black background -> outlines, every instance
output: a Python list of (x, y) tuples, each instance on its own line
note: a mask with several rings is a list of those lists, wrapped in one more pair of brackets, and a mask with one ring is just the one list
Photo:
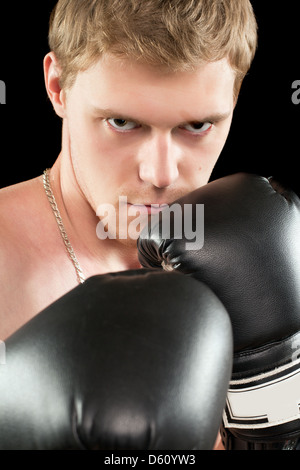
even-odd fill
[[(300, 78), (299, 36), (300, 4), (298, 0), (279, 2), (268, 0), (252, 0), (259, 27), (259, 47), (252, 67), (244, 82), (236, 109), (230, 134), (218, 163), (212, 175), (212, 179), (228, 174), (240, 171), (254, 172), (267, 176), (278, 176), (300, 193), (300, 183), (298, 175), (298, 150), (300, 114), (300, 106), (292, 103), (292, 83)], [(43, 73), (43, 57), (48, 51), (47, 38), (49, 15), (57, 0), (44, 0), (40, 2), (10, 2), (0, 6), (0, 12), (2, 28), (0, 32), (0, 79), (6, 83), (7, 104), (0, 107), (0, 188), (41, 175), (45, 168), (53, 164), (59, 154), (61, 142), (61, 121), (54, 113), (45, 91)]]

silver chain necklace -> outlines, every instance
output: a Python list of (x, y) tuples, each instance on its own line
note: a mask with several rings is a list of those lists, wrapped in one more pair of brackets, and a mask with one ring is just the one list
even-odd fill
[(79, 284), (83, 284), (86, 280), (83, 273), (70, 242), (63, 224), (62, 218), (57, 205), (50, 183), (50, 169), (45, 169), (43, 176), (43, 183), (45, 191), (52, 209), (60, 231), (65, 247), (70, 259), (74, 266)]

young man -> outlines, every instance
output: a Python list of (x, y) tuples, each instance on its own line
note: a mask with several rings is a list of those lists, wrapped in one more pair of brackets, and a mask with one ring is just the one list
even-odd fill
[(2, 190), (0, 196), (1, 230), (1, 288), (0, 339), (4, 339), (51, 303), (89, 276), (139, 267), (135, 238), (119, 234), (101, 240), (97, 231), (99, 220), (99, 208), (108, 203), (120, 218), (120, 196), (126, 203), (127, 226), (133, 218), (129, 208), (151, 212), (151, 205), (165, 205), (207, 183), (227, 138), (241, 83), (250, 66), (256, 50), (256, 23), (250, 2), (246, 0), (212, 0), (170, 1), (148, 0), (144, 2), (130, 1), (60, 0), (52, 13), (49, 38), (51, 52), (44, 59), (46, 90), (56, 113), (62, 120), (62, 150), (52, 169), (44, 176)]
[[(46, 91), (56, 113), (62, 120), (62, 149), (52, 169), (38, 178), (2, 190), (0, 195), (1, 283), (0, 340), (4, 340), (50, 304), (92, 275), (140, 268), (137, 256), (136, 239), (129, 234), (129, 226), (135, 212), (155, 214), (159, 209), (150, 206), (163, 206), (207, 183), (228, 136), (239, 89), (254, 57), (257, 41), (255, 17), (249, 0), (181, 0), (159, 1), (113, 0), (107, 3), (101, 0), (59, 0), (52, 14), (49, 35), (50, 51), (44, 61)], [(121, 235), (118, 223), (115, 235), (102, 240), (99, 234), (99, 221), (104, 214), (98, 209), (109, 206), (114, 209), (118, 222), (126, 214)], [(120, 197), (124, 201), (121, 215)]]

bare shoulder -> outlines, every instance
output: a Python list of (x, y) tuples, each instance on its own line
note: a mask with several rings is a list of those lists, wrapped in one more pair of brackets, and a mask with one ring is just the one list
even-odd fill
[(44, 202), (42, 199), (41, 182), (40, 177), (32, 180), (20, 183), (0, 190), (0, 254), (3, 261), (7, 255), (12, 260), (11, 267), (15, 267), (13, 262), (19, 260), (22, 253), (25, 257), (26, 252), (23, 249), (30, 239), (29, 234), (32, 233), (32, 227), (43, 214), (42, 206)]
[(58, 238), (54, 219), (49, 207), (49, 203), (44, 192), (42, 177), (11, 186), (0, 190), (0, 328), (0, 340), (4, 340), (18, 328), (58, 297), (60, 293), (51, 283), (51, 261), (55, 256), (57, 248), (55, 242)]
[(0, 215), (5, 214), (6, 210), (13, 207), (17, 210), (18, 208), (17, 203), (28, 202), (34, 198), (37, 194), (41, 192), (42, 182), (42, 177), (38, 177), (31, 180), (25, 181), (6, 187), (0, 189)]
[(32, 244), (29, 237), (30, 214), (39, 210), (34, 208), (33, 203), (34, 193), (37, 193), (37, 182), (33, 181), (18, 184), (0, 190), (0, 302), (1, 306), (0, 313), (0, 339), (5, 339), (6, 333), (10, 333), (14, 329), (13, 325), (21, 326), (21, 310), (20, 305), (26, 301), (26, 277), (28, 274), (28, 268), (32, 254)]

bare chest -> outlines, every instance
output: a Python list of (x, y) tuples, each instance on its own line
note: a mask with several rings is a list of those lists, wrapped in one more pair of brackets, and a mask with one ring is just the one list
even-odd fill
[(29, 257), (22, 263), (20, 263), (18, 269), (8, 269), (0, 287), (1, 302), (0, 317), (0, 339), (4, 340), (18, 329), (51, 304), (78, 285), (77, 279), (72, 266), (64, 256), (49, 257), (45, 255), (42, 259), (35, 256)]

